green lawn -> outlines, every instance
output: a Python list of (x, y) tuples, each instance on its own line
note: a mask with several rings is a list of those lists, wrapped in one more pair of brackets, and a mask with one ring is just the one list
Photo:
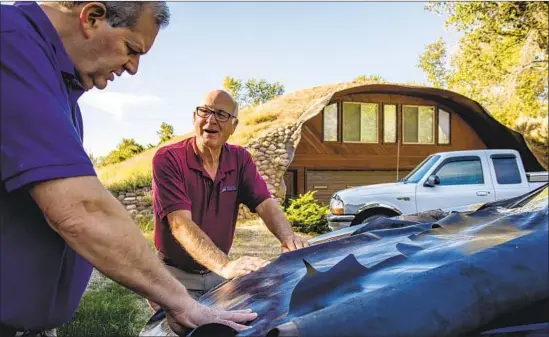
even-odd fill
[(94, 285), (85, 293), (80, 305), (72, 321), (58, 329), (58, 336), (137, 336), (151, 314), (146, 303), (143, 298), (130, 291), (116, 283), (109, 280), (105, 280)]
[[(105, 277), (101, 276), (100, 281), (91, 283), (83, 297), (79, 307), (72, 321), (58, 329), (58, 336), (62, 337), (77, 336), (138, 336), (140, 331), (152, 314), (144, 298), (127, 289)], [(152, 217), (140, 217), (136, 221), (152, 249), (154, 250)]]

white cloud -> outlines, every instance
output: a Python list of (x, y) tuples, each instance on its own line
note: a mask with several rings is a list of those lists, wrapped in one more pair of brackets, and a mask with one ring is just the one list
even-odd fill
[(104, 111), (113, 114), (117, 120), (121, 120), (123, 116), (124, 112), (134, 107), (142, 108), (144, 105), (157, 104), (162, 101), (159, 97), (152, 95), (140, 95), (117, 92), (110, 92), (93, 89), (83, 95), (79, 101), (81, 103)]

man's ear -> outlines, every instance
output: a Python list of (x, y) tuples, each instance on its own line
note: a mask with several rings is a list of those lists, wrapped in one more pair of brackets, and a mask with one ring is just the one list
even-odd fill
[(232, 123), (233, 123), (233, 129), (231, 133), (231, 134), (235, 132), (233, 131), (235, 131), (237, 126), (239, 122), (239, 120), (238, 119), (234, 119)]
[(107, 10), (103, 3), (97, 2), (86, 3), (81, 9), (80, 14), (80, 24), (86, 37), (89, 38), (99, 26), (107, 20)]

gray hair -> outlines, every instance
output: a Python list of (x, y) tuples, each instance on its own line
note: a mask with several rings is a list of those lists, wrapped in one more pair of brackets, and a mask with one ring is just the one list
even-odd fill
[[(142, 11), (147, 6), (151, 6), (156, 24), (161, 28), (165, 27), (169, 24), (170, 16), (170, 12), (167, 3), (164, 1), (159, 2), (155, 1), (119, 1), (97, 1), (105, 6), (107, 10), (107, 19), (112, 27), (131, 28), (135, 27)], [(62, 7), (69, 8), (88, 3), (89, 1), (84, 2), (76, 1), (61, 1), (57, 3)]]

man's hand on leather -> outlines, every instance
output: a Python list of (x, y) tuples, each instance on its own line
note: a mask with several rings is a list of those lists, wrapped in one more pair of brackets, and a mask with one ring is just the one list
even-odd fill
[(282, 253), (283, 253), (303, 248), (308, 247), (310, 246), (309, 242), (303, 238), (300, 237), (294, 234), (286, 237), (282, 240), (281, 249)]
[(232, 279), (236, 277), (245, 275), (249, 273), (257, 270), (265, 266), (270, 263), (270, 262), (257, 257), (244, 256), (239, 259), (227, 262), (221, 269), (220, 273), (223, 278), (228, 279)]
[(257, 314), (248, 309), (240, 310), (224, 310), (212, 307), (205, 306), (193, 300), (182, 303), (181, 307), (176, 309), (166, 309), (167, 321), (171, 329), (176, 333), (180, 335), (186, 332), (188, 328), (194, 328), (209, 323), (217, 323), (227, 325), (238, 331), (244, 330), (250, 328), (243, 324), (257, 318)]

